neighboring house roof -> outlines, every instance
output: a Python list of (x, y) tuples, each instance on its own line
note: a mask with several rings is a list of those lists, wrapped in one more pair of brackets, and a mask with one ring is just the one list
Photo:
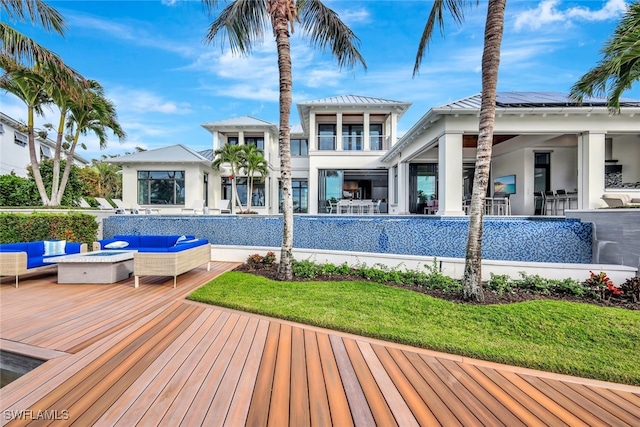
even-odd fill
[(219, 121), (206, 123), (202, 124), (203, 127), (213, 133), (214, 131), (257, 129), (269, 128), (273, 131), (277, 133), (278, 129), (277, 125), (260, 119), (249, 116), (242, 116)]
[(210, 149), (205, 150), (199, 151), (198, 150), (198, 154), (210, 161), (213, 162), (214, 158), (214, 150)]
[[(497, 92), (496, 97), (496, 112), (500, 114), (518, 114), (522, 115), (549, 114), (571, 114), (586, 115), (594, 113), (606, 115), (610, 114), (606, 98), (588, 97), (581, 103), (565, 94), (554, 92)], [(391, 160), (408, 144), (420, 134), (432, 126), (442, 115), (450, 115), (465, 114), (478, 115), (481, 107), (481, 93), (437, 107), (431, 109), (407, 132), (398, 141), (389, 151), (382, 156), (380, 160), (384, 162)], [(640, 100), (621, 98), (620, 103), (623, 113), (640, 114)]]
[[(1, 112), (0, 113), (0, 123), (3, 122), (7, 124), (21, 133), (25, 134), (19, 130), (25, 126), (25, 124), (18, 121)], [(53, 150), (55, 150), (56, 145), (55, 141), (48, 138), (44, 139), (40, 138), (36, 136), (36, 140), (40, 142), (44, 146), (48, 147)], [(76, 163), (82, 165), (87, 165), (91, 162), (78, 154), (74, 152), (73, 158)], [(66, 156), (69, 152), (67, 150), (63, 150)], [(50, 156), (53, 157), (53, 154)]]
[(188, 163), (199, 162), (207, 165), (211, 165), (211, 160), (197, 152), (181, 144), (145, 151), (142, 151), (122, 156), (114, 157), (104, 161), (117, 164), (132, 163)]
[(290, 130), (290, 134), (294, 134), (296, 135), (300, 134), (304, 134), (304, 130), (301, 124), (294, 124), (296, 125), (291, 125)]
[(364, 111), (384, 108), (389, 109), (395, 109), (398, 114), (398, 120), (412, 104), (403, 102), (357, 95), (342, 95), (338, 96), (298, 103), (297, 106), (304, 130), (309, 130), (309, 114), (311, 109), (317, 107), (350, 108), (360, 111)]

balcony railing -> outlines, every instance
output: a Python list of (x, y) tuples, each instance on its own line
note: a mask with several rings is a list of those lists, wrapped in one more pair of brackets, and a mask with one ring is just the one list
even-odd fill
[[(364, 143), (365, 139), (362, 135), (350, 136), (341, 136), (342, 144), (342, 151), (362, 151), (365, 147)], [(369, 137), (369, 150), (374, 151), (386, 150), (390, 147), (389, 143), (390, 137), (383, 135), (373, 135)], [(320, 150), (331, 151), (336, 150), (336, 142), (337, 136), (317, 135), (318, 143), (318, 149)]]

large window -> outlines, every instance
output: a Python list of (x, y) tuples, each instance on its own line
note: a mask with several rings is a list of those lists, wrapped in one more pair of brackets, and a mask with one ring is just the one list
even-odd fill
[(257, 148), (263, 151), (264, 151), (264, 137), (246, 137), (245, 140), (245, 145), (253, 145)]
[[(265, 206), (265, 181), (260, 182), (258, 179), (254, 179), (253, 184), (253, 188), (251, 200), (251, 206)], [(248, 180), (247, 177), (236, 177), (236, 186), (241, 204), (245, 207), (247, 206)], [(223, 176), (222, 181), (222, 199), (228, 200), (232, 200), (233, 198), (232, 180)]]
[(318, 124), (318, 150), (335, 150), (336, 134), (336, 124)]
[(534, 153), (534, 192), (546, 191), (550, 191), (550, 184), (551, 154), (547, 152), (548, 153)]
[[(292, 181), (292, 186), (291, 188), (294, 213), (308, 213), (308, 181), (305, 179), (297, 179), (293, 178)], [(279, 212), (282, 213), (282, 191), (280, 188), (279, 197)]]
[(384, 137), (382, 131), (382, 124), (370, 124), (370, 137), (369, 135), (370, 141), (370, 150), (384, 150), (384, 145), (383, 147)]
[(151, 204), (174, 205), (184, 205), (185, 191), (185, 171), (138, 171), (138, 204), (143, 205)]
[(363, 125), (346, 124), (342, 126), (342, 130), (343, 150), (349, 151), (352, 150), (363, 150), (363, 144), (364, 132)]
[(409, 205), (409, 211), (412, 213), (423, 213), (428, 201), (438, 199), (438, 164), (411, 164), (409, 168), (410, 180)]
[(318, 213), (325, 213), (325, 207), (329, 206), (328, 201), (337, 201), (341, 199), (353, 199), (361, 200), (366, 199), (386, 201), (388, 197), (388, 170), (319, 170), (318, 205)]
[(291, 156), (308, 156), (308, 139), (291, 139), (290, 142), (291, 152)]
[(231, 136), (227, 138), (227, 141), (228, 145), (238, 145), (239, 143), (238, 137), (236, 136)]

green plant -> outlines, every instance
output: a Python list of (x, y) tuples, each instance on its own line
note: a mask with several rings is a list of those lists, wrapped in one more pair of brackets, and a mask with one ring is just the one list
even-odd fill
[(583, 296), (588, 292), (588, 290), (583, 283), (571, 278), (567, 278), (562, 280), (553, 280), (549, 282), (551, 282), (553, 291), (559, 293), (568, 295)]
[(633, 277), (627, 279), (620, 287), (624, 294), (625, 295), (631, 298), (633, 302), (640, 302), (640, 277)]
[(438, 290), (448, 293), (457, 293), (462, 291), (462, 286), (460, 282), (448, 276), (444, 275), (438, 267), (436, 258), (434, 258), (432, 267), (425, 263), (425, 267), (427, 270), (427, 276), (423, 286), (427, 289)]
[(613, 295), (617, 296), (622, 294), (622, 291), (618, 287), (614, 285), (610, 278), (603, 272), (596, 274), (590, 271), (590, 276), (585, 282), (588, 287), (597, 295), (598, 295), (601, 300), (606, 301), (610, 300)]
[(508, 275), (498, 275), (490, 272), (490, 279), (486, 283), (484, 287), (488, 290), (496, 292), (498, 295), (502, 295), (506, 292), (510, 293), (516, 288), (515, 283)]
[(264, 257), (258, 254), (253, 254), (248, 257), (247, 262), (247, 263), (250, 267), (255, 268), (258, 266), (263, 264), (264, 258)]
[(524, 272), (518, 272), (522, 278), (515, 280), (515, 286), (520, 289), (535, 293), (539, 293), (547, 295), (551, 292), (551, 287), (548, 280), (538, 275), (529, 275)]
[(299, 261), (294, 259), (292, 262), (293, 266), (293, 276), (300, 277), (308, 279), (314, 279), (318, 275), (319, 271), (319, 267), (312, 261), (308, 259)]
[(24, 242), (55, 239), (59, 239), (90, 244), (96, 240), (99, 225), (95, 216), (76, 212), (70, 212), (66, 214), (39, 213), (25, 214), (16, 214), (10, 213), (0, 214), (0, 243)]
[(268, 251), (263, 260), (263, 263), (266, 265), (270, 265), (274, 264), (276, 260), (276, 256), (274, 252), (272, 251)]

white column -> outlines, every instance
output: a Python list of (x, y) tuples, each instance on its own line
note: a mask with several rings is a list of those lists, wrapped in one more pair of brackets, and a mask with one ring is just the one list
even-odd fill
[(238, 145), (245, 145), (244, 134), (244, 130), (243, 132), (242, 130), (238, 132)]
[(264, 149), (263, 155), (268, 164), (269, 163), (270, 163), (271, 156), (271, 152), (270, 135), (268, 131), (264, 131), (263, 133)]
[(389, 125), (388, 126), (389, 130), (384, 130), (385, 132), (389, 132), (389, 140), (386, 147), (383, 144), (383, 149), (387, 150), (391, 148), (397, 141), (397, 118), (398, 114), (394, 112), (395, 113), (391, 113), (390, 121), (388, 121)]
[(318, 150), (317, 137), (317, 131), (316, 126), (315, 113), (311, 112), (309, 118), (309, 124), (308, 147), (309, 151)]
[(217, 149), (221, 148), (220, 143), (219, 133), (218, 131), (214, 131), (213, 134), (213, 142), (212, 146), (214, 151), (218, 150)]
[(341, 151), (343, 150), (342, 131), (342, 113), (337, 113), (336, 116), (336, 151)]
[(363, 126), (364, 130), (363, 135), (363, 139), (364, 151), (370, 151), (370, 115), (367, 111), (367, 113), (364, 113), (363, 122)]
[(463, 173), (463, 139), (461, 133), (447, 133), (439, 138), (438, 147), (438, 156), (439, 160), (438, 173), (438, 215), (450, 216), (465, 215), (462, 209), (463, 187), (462, 175)]
[(398, 165), (398, 205), (396, 209), (396, 214), (409, 214), (409, 164), (401, 161)]
[(605, 169), (605, 134), (586, 132), (578, 136), (578, 209), (594, 209), (605, 205), (601, 198), (604, 193), (605, 185), (604, 173)]

